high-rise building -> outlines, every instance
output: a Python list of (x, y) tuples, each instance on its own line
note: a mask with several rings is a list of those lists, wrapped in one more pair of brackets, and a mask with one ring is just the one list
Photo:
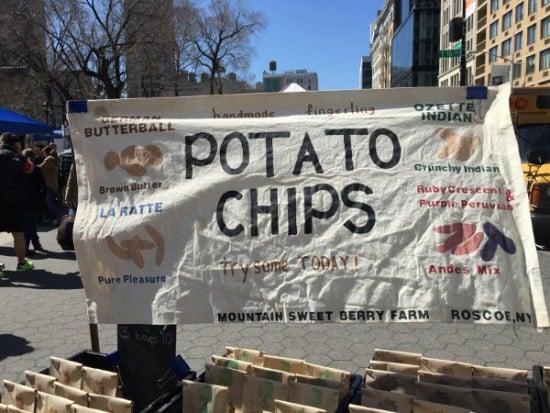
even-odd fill
[(125, 11), (128, 21), (127, 33), (128, 42), (133, 44), (126, 56), (127, 82), (127, 97), (141, 97), (174, 96), (176, 89), (175, 47), (176, 43), (173, 22), (173, 7), (172, 0), (125, 0)]
[(383, 9), (378, 12), (375, 22), (371, 24), (370, 45), (372, 73), (372, 88), (387, 88), (391, 86), (391, 47), (393, 35), (395, 27), (394, 8), (394, 0), (386, 0)]
[(363, 56), (361, 60), (360, 69), (359, 81), (359, 85), (360, 89), (372, 89), (372, 64), (370, 56)]
[(391, 48), (391, 87), (398, 87), (437, 86), (437, 80), (439, 65), (438, 55), (439, 45), (440, 11), (440, 1), (430, 0), (394, 0), (394, 10), (396, 27), (393, 37)]
[(269, 73), (264, 71), (263, 76), (263, 92), (278, 92), (293, 83), (297, 84), (307, 91), (313, 91), (318, 90), (318, 77), (316, 72), (308, 72), (305, 68), (293, 71), (289, 71), (282, 73)]
[(477, 6), (474, 12), (477, 20), (476, 41), (475, 48), (469, 54), (475, 61), (474, 83), (478, 85), (489, 85), (512, 79), (512, 86), (528, 86), (550, 84), (550, 0), (477, 0)]

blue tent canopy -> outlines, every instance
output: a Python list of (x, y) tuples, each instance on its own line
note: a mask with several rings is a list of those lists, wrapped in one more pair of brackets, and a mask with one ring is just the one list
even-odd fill
[(10, 132), (18, 134), (51, 134), (54, 128), (49, 125), (25, 116), (19, 113), (0, 107), (0, 133), (6, 132)]

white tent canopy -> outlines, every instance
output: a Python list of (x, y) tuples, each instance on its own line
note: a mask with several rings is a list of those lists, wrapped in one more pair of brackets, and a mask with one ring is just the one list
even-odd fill
[(287, 92), (302, 92), (307, 90), (305, 89), (296, 83), (292, 82), (294, 83), (291, 83), (280, 91), (284, 93)]

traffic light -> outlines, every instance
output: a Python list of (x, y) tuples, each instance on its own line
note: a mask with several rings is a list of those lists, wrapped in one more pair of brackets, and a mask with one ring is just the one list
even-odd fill
[(449, 40), (450, 42), (454, 42), (459, 40), (462, 39), (464, 30), (464, 21), (462, 17), (457, 17), (452, 19), (449, 23)]

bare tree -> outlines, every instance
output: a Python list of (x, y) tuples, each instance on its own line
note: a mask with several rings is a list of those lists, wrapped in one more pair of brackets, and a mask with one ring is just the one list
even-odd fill
[(198, 17), (199, 11), (191, 0), (174, 0), (174, 20), (175, 50), (175, 68), (176, 72), (174, 86), (174, 95), (179, 95), (180, 83), (186, 82), (185, 76), (193, 72), (192, 79), (194, 79), (194, 68), (193, 53), (194, 49), (193, 38), (196, 38), (194, 22), (198, 21)]
[[(78, 98), (120, 98), (123, 94), (126, 84), (126, 75), (125, 56), (136, 44), (127, 40), (126, 29), (133, 16), (134, 8), (138, 0), (44, 0), (44, 12), (42, 17), (34, 19), (34, 24), (41, 28), (44, 38), (44, 48), (40, 50), (29, 47), (22, 57), (24, 64), (44, 76), (44, 81), (53, 87), (63, 101)], [(22, 31), (20, 38), (28, 43), (32, 40)]]
[(261, 12), (246, 9), (241, 0), (234, 1), (230, 0), (212, 0), (208, 7), (202, 10), (195, 23), (196, 30), (192, 34), (192, 41), (195, 48), (197, 66), (207, 68), (210, 78), (210, 94), (214, 94), (215, 86), (217, 86), (217, 93), (223, 94), (223, 73), (228, 70), (238, 72), (248, 70), (252, 53), (251, 41), (253, 36), (265, 28), (265, 19)]

